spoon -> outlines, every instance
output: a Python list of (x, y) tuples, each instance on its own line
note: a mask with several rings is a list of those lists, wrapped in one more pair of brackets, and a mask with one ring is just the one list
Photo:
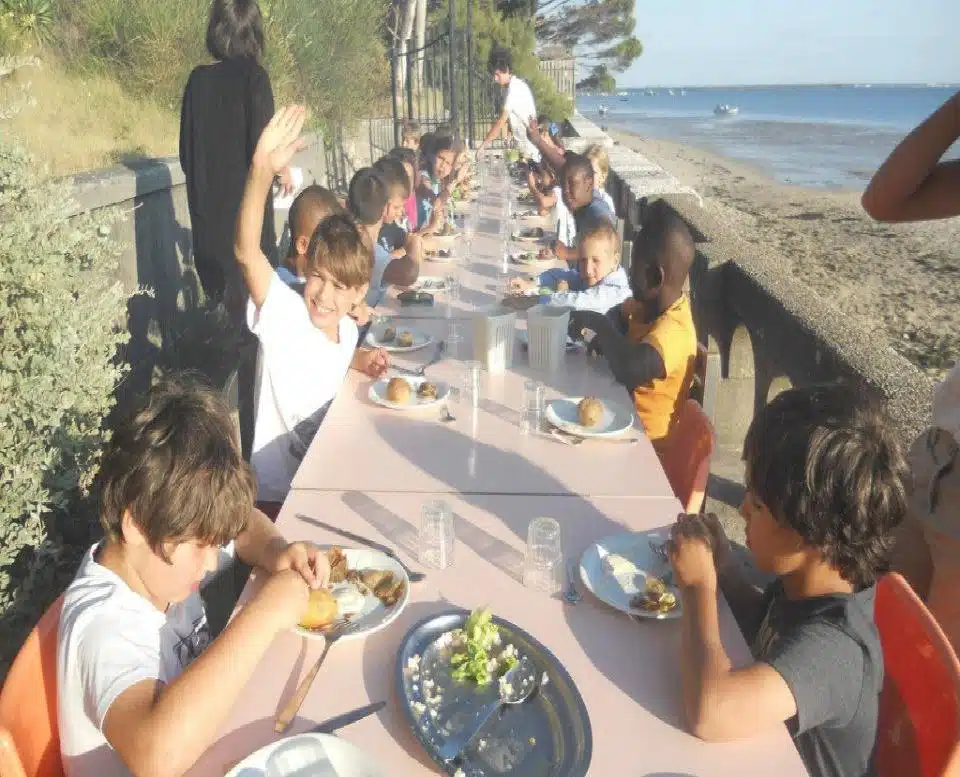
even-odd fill
[(577, 589), (575, 584), (574, 569), (574, 562), (570, 562), (567, 568), (568, 583), (568, 587), (564, 595), (564, 600), (571, 605), (577, 605), (582, 599), (582, 595)]
[(445, 762), (455, 760), (479, 733), (490, 718), (503, 706), (519, 704), (527, 700), (542, 683), (542, 678), (538, 681), (534, 664), (524, 655), (499, 681), (499, 698), (483, 707), (475, 719), (473, 725), (469, 726), (457, 736), (448, 740), (438, 748), (438, 756)]

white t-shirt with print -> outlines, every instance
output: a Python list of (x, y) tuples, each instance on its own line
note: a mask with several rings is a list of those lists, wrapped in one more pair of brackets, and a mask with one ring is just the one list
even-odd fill
[(504, 110), (507, 114), (510, 128), (519, 148), (526, 157), (535, 161), (540, 161), (540, 152), (529, 140), (527, 136), (527, 127), (532, 121), (537, 119), (537, 111), (533, 94), (528, 84), (522, 79), (513, 74), (506, 88), (506, 94), (504, 102)]
[[(183, 602), (171, 605), (165, 613), (132, 589), (118, 576), (95, 560), (96, 544), (86, 555), (65, 594), (59, 629), (57, 655), (57, 685), (60, 746), (67, 777), (129, 777), (130, 772), (103, 736), (103, 724), (109, 708), (119, 696), (134, 685), (147, 680), (171, 684), (210, 643), (210, 632), (200, 593), (195, 593)], [(232, 560), (232, 545), (221, 551), (220, 567)]]
[(261, 343), (255, 396), (256, 410), (253, 449), (251, 461), (258, 483), (257, 499), (263, 501), (284, 501), (298, 467), (330, 404), (342, 385), (356, 348), (359, 333), (356, 323), (345, 315), (339, 322), (339, 342), (333, 342), (312, 323), (303, 297), (291, 289), (275, 274), (263, 305), (258, 311), (252, 301), (248, 301), (248, 326)]

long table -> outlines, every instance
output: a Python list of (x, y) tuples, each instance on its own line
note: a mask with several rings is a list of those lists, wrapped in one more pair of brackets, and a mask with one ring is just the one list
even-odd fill
[[(451, 407), (458, 419), (448, 424), (434, 411), (405, 415), (376, 406), (368, 400), (369, 381), (353, 374), (335, 401), (304, 460), (276, 524), (286, 537), (327, 545), (344, 543), (317, 522), (329, 523), (393, 547), (409, 565), (417, 567), (417, 529), (422, 503), (443, 498), (453, 510), (456, 540), (453, 565), (442, 571), (428, 569), (424, 580), (411, 586), (409, 605), (389, 627), (363, 640), (339, 642), (332, 650), (289, 733), (305, 732), (318, 722), (373, 701), (386, 700), (384, 710), (343, 730), (339, 735), (364, 749), (395, 777), (434, 774), (437, 770), (411, 733), (395, 695), (397, 652), (406, 631), (419, 620), (450, 609), (489, 606), (496, 614), (524, 628), (553, 652), (571, 674), (587, 705), (593, 736), (592, 777), (620, 774), (667, 777), (747, 777), (777, 771), (779, 777), (801, 777), (807, 773), (784, 727), (737, 744), (707, 745), (683, 731), (681, 717), (678, 621), (636, 622), (587, 595), (577, 606), (522, 586), (521, 573), (527, 523), (534, 517), (552, 517), (561, 524), (565, 559), (573, 563), (590, 544), (610, 534), (668, 527), (681, 510), (649, 442), (643, 435), (637, 444), (590, 442), (572, 447), (545, 435), (521, 436), (516, 421), (524, 379), (533, 375), (519, 348), (514, 367), (503, 376), (484, 376), (479, 408)], [(220, 737), (190, 774), (220, 776), (243, 757), (276, 739), (272, 721), (322, 651), (322, 643), (289, 632), (279, 635), (243, 693)], [(482, 285), (498, 273), (500, 243), (493, 229), (478, 234), (472, 263), (483, 269), (462, 276), (476, 294), (448, 317), (437, 309), (410, 321), (442, 338), (451, 320), (469, 328), (470, 318), (491, 303)], [(629, 402), (602, 364), (581, 353), (570, 354), (562, 371), (535, 375), (547, 384), (548, 396), (593, 394), (608, 401)], [(721, 596), (721, 636), (735, 663), (747, 663), (751, 656)], [(431, 378), (456, 382), (469, 349), (428, 369)], [(255, 573), (241, 598), (241, 607), (261, 582)], [(491, 201), (486, 212), (496, 214), (498, 205)]]

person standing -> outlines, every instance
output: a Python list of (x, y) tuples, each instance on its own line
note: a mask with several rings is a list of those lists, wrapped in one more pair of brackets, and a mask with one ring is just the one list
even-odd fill
[[(225, 349), (236, 348), (229, 343), (242, 343), (237, 353), (223, 353), (227, 364), (240, 370), (238, 382), (241, 436), (245, 453), (251, 448), (253, 425), (253, 389), (257, 343), (245, 331), (246, 291), (234, 257), (234, 231), (250, 162), (260, 134), (274, 114), (274, 100), (269, 76), (261, 64), (265, 49), (262, 14), (256, 0), (213, 0), (206, 35), (206, 46), (214, 62), (196, 67), (189, 76), (182, 100), (180, 140), (180, 162), (185, 175), (192, 232), (195, 269), (207, 299), (225, 306), (231, 330), (224, 344)], [(263, 214), (262, 250), (275, 267), (277, 263), (276, 236), (272, 203), (268, 197)]]
[(490, 130), (476, 153), (482, 154), (490, 143), (500, 135), (506, 125), (508, 126), (519, 148), (528, 161), (535, 164), (540, 162), (540, 151), (527, 139), (527, 127), (536, 122), (537, 114), (534, 96), (527, 82), (514, 74), (512, 70), (512, 56), (509, 50), (495, 46), (491, 51), (488, 62), (488, 69), (496, 84), (504, 89), (505, 94), (501, 114)]

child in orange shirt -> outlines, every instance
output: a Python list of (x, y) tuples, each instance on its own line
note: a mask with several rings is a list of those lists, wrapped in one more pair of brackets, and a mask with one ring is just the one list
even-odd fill
[(674, 210), (661, 201), (653, 205), (634, 243), (630, 279), (633, 296), (604, 315), (589, 311), (571, 312), (571, 336), (580, 337), (585, 329), (596, 333), (594, 344), (606, 357), (615, 377), (631, 393), (638, 416), (658, 453), (662, 455), (665, 440), (675, 424), (679, 408), (688, 396), (695, 369), (697, 339), (689, 298), (682, 292), (695, 254), (694, 240), (686, 224)]

